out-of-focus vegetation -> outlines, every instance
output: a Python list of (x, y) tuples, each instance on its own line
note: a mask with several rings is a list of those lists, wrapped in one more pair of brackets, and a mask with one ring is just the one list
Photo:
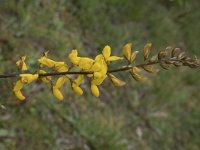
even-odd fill
[[(120, 75), (128, 84), (121, 89), (111, 86), (109, 81), (105, 82), (101, 89), (101, 98), (96, 98), (91, 95), (88, 85), (84, 85), (85, 94), (81, 97), (74, 94), (68, 85), (63, 90), (66, 97), (63, 102), (57, 102), (51, 95), (50, 89), (40, 83), (33, 84), (25, 88), (27, 99), (26, 103), (19, 103), (13, 95), (11, 88), (15, 79), (0, 79), (0, 150), (42, 150), (46, 149), (59, 150), (151, 150), (159, 149), (166, 150), (200, 150), (200, 121), (199, 117), (200, 111), (200, 81), (199, 70), (194, 70), (187, 68), (173, 68), (169, 71), (162, 70), (157, 76), (152, 76), (150, 81), (143, 83), (137, 83), (127, 74)], [(113, 53), (118, 55), (122, 53), (122, 46), (128, 42), (133, 42), (136, 50), (141, 50), (146, 42), (152, 41), (155, 53), (169, 45), (181, 47), (189, 53), (200, 56), (199, 46), (200, 32), (200, 13), (199, 8), (200, 4), (198, 0), (155, 0), (149, 1), (141, 0), (30, 0), (0, 0), (0, 73), (7, 73), (16, 72), (15, 61), (21, 55), (27, 54), (27, 60), (33, 71), (37, 68), (37, 59), (43, 51), (50, 50), (50, 54), (56, 59), (65, 61), (71, 49), (76, 48), (80, 51), (82, 56), (87, 55), (93, 57), (102, 50), (103, 46), (107, 44), (111, 44)]]

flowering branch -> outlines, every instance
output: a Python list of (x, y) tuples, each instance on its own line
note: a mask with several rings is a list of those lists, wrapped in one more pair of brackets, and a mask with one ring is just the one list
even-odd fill
[[(44, 67), (55, 70), (52, 72), (47, 72), (41, 69), (36, 73), (26, 73), (10, 74), (6, 74), (0, 75), (0, 78), (6, 78), (19, 77), (20, 79), (14, 84), (13, 90), (16, 96), (20, 100), (25, 100), (25, 98), (21, 91), (24, 85), (28, 84), (38, 79), (45, 83), (50, 83), (52, 88), (52, 92), (55, 98), (59, 100), (63, 100), (63, 96), (60, 89), (68, 79), (71, 83), (72, 90), (77, 94), (82, 95), (83, 91), (81, 87), (84, 77), (88, 77), (90, 79), (91, 87), (91, 91), (94, 96), (99, 97), (99, 91), (98, 86), (108, 77), (112, 81), (113, 85), (118, 86), (122, 86), (126, 84), (126, 83), (116, 77), (111, 73), (122, 72), (129, 72), (133, 78), (137, 81), (146, 81), (148, 78), (142, 75), (141, 72), (145, 71), (149, 73), (156, 73), (160, 71), (152, 65), (158, 64), (164, 69), (169, 69), (170, 65), (173, 65), (177, 67), (186, 66), (193, 68), (200, 68), (200, 60), (196, 58), (197, 57), (192, 58), (188, 56), (179, 48), (174, 48), (168, 47), (161, 51), (156, 55), (149, 58), (152, 45), (151, 43), (147, 43), (144, 47), (143, 56), (144, 54), (144, 63), (136, 65), (132, 65), (136, 58), (139, 51), (132, 51), (132, 44), (128, 43), (123, 48), (123, 57), (111, 56), (111, 48), (107, 45), (103, 48), (102, 53), (98, 55), (93, 59), (86, 57), (80, 57), (77, 50), (72, 50), (68, 57), (71, 63), (72, 63), (72, 67), (68, 67), (68, 65), (64, 62), (56, 61), (48, 58), (48, 52), (43, 53), (43, 54), (38, 60), (41, 68), (45, 68)], [(110, 62), (115, 61), (119, 61), (125, 58), (128, 65), (115, 69), (109, 69)], [(16, 63), (19, 71), (29, 70), (25, 62), (27, 56), (22, 56)], [(60, 76), (55, 80), (51, 78), (56, 76)], [(69, 76), (66, 75), (79, 75), (77, 76)], [(78, 68), (80, 71), (73, 70)]]

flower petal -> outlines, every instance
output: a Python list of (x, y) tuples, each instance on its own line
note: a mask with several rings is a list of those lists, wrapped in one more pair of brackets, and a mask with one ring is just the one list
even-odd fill
[(102, 53), (106, 61), (108, 60), (111, 54), (111, 47), (108, 45), (106, 45), (103, 49)]
[(83, 57), (85, 58), (80, 58), (80, 60), (78, 64), (78, 66), (82, 69), (87, 70), (91, 68), (94, 62), (94, 60), (89, 58)]
[(78, 57), (78, 52), (75, 48), (75, 50), (70, 51), (72, 52), (68, 55), (69, 60), (75, 65), (79, 65), (78, 64), (80, 60), (80, 57)]
[(20, 100), (25, 100), (25, 98), (23, 94), (22, 94), (20, 90), (18, 91), (14, 91), (16, 97)]
[(83, 91), (77, 84), (73, 83), (72, 84), (72, 90), (79, 95), (82, 95), (83, 93)]
[(60, 90), (54, 87), (52, 88), (52, 92), (55, 98), (59, 100), (63, 100), (64, 97), (63, 96)]
[(13, 88), (13, 91), (18, 91), (22, 89), (24, 85), (21, 81), (22, 80), (20, 80), (16, 82)]
[(94, 96), (99, 97), (99, 90), (97, 86), (98, 85), (92, 84), (91, 84), (91, 91)]
[(56, 82), (54, 86), (55, 88), (60, 89), (66, 81), (67, 77), (65, 76), (61, 76), (63, 77), (59, 77)]

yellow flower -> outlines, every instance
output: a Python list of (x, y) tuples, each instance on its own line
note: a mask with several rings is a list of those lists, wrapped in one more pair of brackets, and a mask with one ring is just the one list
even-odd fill
[(91, 71), (95, 72), (93, 74), (93, 78), (91, 82), (92, 84), (99, 85), (105, 80), (107, 76), (107, 72), (108, 68), (106, 63), (104, 59), (104, 57), (101, 53), (100, 55), (97, 55), (95, 59), (95, 62), (91, 70)]
[(103, 49), (102, 53), (106, 62), (112, 61), (116, 61), (122, 59), (124, 58), (122, 57), (114, 56), (110, 56), (111, 54), (111, 47), (108, 45), (106, 45)]
[(92, 84), (91, 85), (91, 90), (93, 95), (97, 97), (99, 97), (99, 90), (97, 86), (98, 85)]
[(28, 70), (27, 66), (25, 62), (26, 56), (24, 56), (20, 57), (20, 58), (16, 63), (17, 66), (19, 70), (25, 71), (23, 70)]
[(39, 60), (38, 58), (38, 62), (42, 65), (40, 66), (46, 66), (50, 68), (54, 67), (55, 63), (55, 61), (53, 61), (53, 60), (48, 58), (48, 52), (43, 53), (43, 55)]
[(84, 75), (79, 75), (76, 80), (72, 81), (72, 82), (71, 86), (73, 91), (78, 94), (81, 95), (83, 94), (83, 90), (81, 89), (79, 85), (80, 85), (84, 78)]
[(52, 92), (55, 98), (57, 98), (59, 100), (63, 100), (63, 96), (60, 90), (60, 89), (64, 84), (66, 82), (67, 78), (66, 76), (62, 76), (58, 78), (56, 82), (52, 87)]
[(22, 87), (23, 89), (24, 83), (20, 82), (22, 81), (20, 80), (16, 82), (13, 88), (13, 92), (14, 92), (16, 97), (20, 100), (24, 100), (26, 98), (22, 95), (21, 91)]
[(80, 61), (80, 57), (78, 57), (78, 51), (76, 50), (72, 50), (68, 57), (70, 60), (74, 65), (78, 65), (79, 61)]
[[(51, 76), (44, 76), (39, 78), (45, 83), (49, 83), (51, 80)], [(39, 70), (40, 75), (41, 74), (43, 74), (47, 73), (47, 72), (43, 70)]]
[(77, 50), (72, 50), (68, 57), (69, 57), (70, 61), (75, 65), (84, 70), (87, 70), (91, 68), (94, 62), (94, 60), (90, 58), (84, 57), (78, 57), (78, 53)]
[(63, 77), (59, 77), (56, 82), (54, 86), (54, 88), (60, 89), (64, 84), (66, 82), (67, 78), (66, 76), (61, 76)]
[(30, 83), (38, 78), (38, 74), (22, 74), (18, 75), (21, 77), (21, 82), (25, 84), (26, 84)]
[(25, 98), (21, 92), (22, 87), (23, 89), (24, 84), (27, 84), (32, 82), (38, 78), (38, 74), (20, 74), (19, 77), (20, 75), (20, 80), (16, 82), (13, 88), (13, 92), (14, 92), (16, 97), (20, 100), (24, 100)]

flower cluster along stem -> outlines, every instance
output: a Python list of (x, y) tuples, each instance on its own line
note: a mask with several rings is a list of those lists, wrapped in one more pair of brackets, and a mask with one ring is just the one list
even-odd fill
[[(90, 80), (90, 88), (91, 92), (95, 97), (99, 97), (100, 94), (99, 87), (105, 80), (107, 78), (109, 78), (114, 86), (120, 87), (125, 85), (126, 83), (114, 75), (114, 73), (121, 72), (127, 72), (137, 81), (146, 81), (148, 78), (142, 74), (142, 71), (145, 71), (149, 73), (156, 73), (160, 70), (153, 66), (157, 64), (164, 69), (169, 69), (170, 65), (173, 65), (177, 67), (183, 66), (187, 66), (191, 68), (198, 68), (200, 65), (200, 61), (196, 57), (194, 58), (185, 55), (185, 53), (179, 48), (172, 49), (168, 47), (161, 51), (156, 55), (150, 58), (150, 52), (152, 44), (148, 42), (144, 47), (143, 55), (144, 57), (144, 62), (140, 64), (135, 64), (136, 57), (139, 51), (132, 51), (132, 44), (128, 42), (123, 48), (123, 57), (119, 56), (115, 56), (111, 55), (111, 48), (108, 44), (103, 48), (102, 52), (94, 58), (84, 57), (79, 56), (78, 50), (74, 49), (69, 53), (68, 58), (72, 66), (68, 66), (65, 61), (58, 61), (48, 58), (48, 52), (44, 52), (38, 60), (39, 64), (39, 70), (35, 72), (30, 72), (29, 67), (25, 62), (27, 56), (22, 56), (16, 62), (17, 67), (20, 72), (19, 73), (3, 74), (0, 75), (0, 78), (20, 78), (14, 83), (13, 90), (16, 97), (20, 100), (25, 100), (26, 98), (22, 92), (23, 87), (29, 84), (38, 79), (47, 85), (47, 84), (51, 84), (51, 91), (54, 97), (59, 100), (63, 100), (64, 98), (61, 89), (67, 80), (68, 78), (71, 83), (71, 88), (76, 94), (81, 95), (84, 93), (81, 85), (86, 77)], [(126, 59), (126, 65), (118, 68), (111, 69), (110, 65), (112, 61), (118, 61)], [(74, 75), (72, 78), (66, 75)], [(53, 71), (46, 71), (47, 68)], [(80, 71), (73, 71), (78, 70)]]
[[(39, 77), (52, 76), (61, 76), (70, 74), (73, 75), (84, 75), (93, 74), (93, 72), (91, 71), (67, 71), (65, 72), (53, 72), (41, 74), (38, 74)], [(118, 68), (116, 69), (108, 70), (108, 73), (112, 73), (117, 72), (125, 71), (129, 70), (135, 66), (127, 66), (125, 67)], [(14, 73), (12, 74), (4, 74), (0, 75), (0, 78), (12, 78), (20, 76), (18, 75), (26, 74), (24, 73)], [(156, 63), (146, 63), (144, 64), (134, 65), (137, 67), (141, 67), (141, 66), (154, 64)], [(155, 62), (157, 63), (159, 62)]]
[[(70, 74), (73, 75), (85, 75), (92, 74), (95, 72), (89, 71), (68, 71), (64, 72), (52, 72), (41, 74), (39, 72), (38, 76), (40, 77), (53, 76), (61, 76)], [(148, 65), (154, 65), (160, 63), (160, 61), (156, 61), (154, 62), (150, 62), (136, 65), (132, 66), (127, 66), (115, 69), (108, 70), (108, 73), (112, 73), (126, 71), (132, 69), (134, 67), (142, 67)], [(12, 74), (4, 74), (0, 75), (0, 78), (12, 78), (17, 77), (22, 74), (26, 74), (24, 73), (14, 73)], [(175, 59), (171, 58), (167, 60), (171, 61), (175, 61), (179, 62), (180, 60)]]

